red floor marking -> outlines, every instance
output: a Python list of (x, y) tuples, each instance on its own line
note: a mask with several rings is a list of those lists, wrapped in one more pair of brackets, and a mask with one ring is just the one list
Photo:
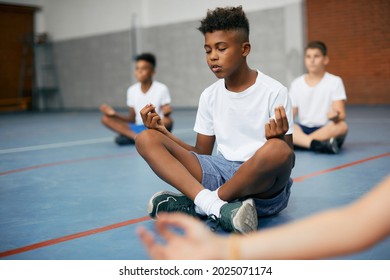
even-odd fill
[(144, 217), (138, 218), (118, 223), (90, 230), (69, 235), (49, 240), (33, 244), (4, 252), (0, 252), (0, 258), (25, 252), (44, 247), (53, 245), (64, 242), (83, 237), (95, 234), (114, 229), (149, 220), (151, 217), (146, 216)]
[[(0, 252), (0, 258), (9, 256), (37, 249), (44, 247), (53, 245), (75, 239), (99, 233), (121, 227), (141, 222), (146, 221), (150, 219), (150, 217), (146, 216), (143, 217), (118, 223), (99, 228), (86, 231), (65, 236), (41, 242), (22, 247), (4, 252)], [(345, 168), (363, 163), (388, 156), (390, 156), (390, 153), (386, 153), (371, 157), (356, 161), (329, 169), (316, 172), (302, 176), (292, 179), (296, 182), (301, 182), (306, 179), (327, 173)], [(82, 160), (76, 160), (76, 161), (92, 160), (90, 159), (84, 159)], [(104, 157), (94, 158), (99, 159)]]
[(307, 179), (313, 177), (327, 173), (345, 168), (363, 163), (373, 160), (385, 157), (390, 156), (390, 153), (386, 153), (379, 155), (363, 159), (346, 164), (332, 168), (324, 170), (319, 171), (305, 175), (298, 177), (293, 179), (294, 182), (302, 182), (302, 181)]
[(43, 164), (31, 166), (29, 167), (21, 168), (13, 170), (6, 171), (4, 172), (0, 172), (0, 176), (16, 173), (29, 170), (37, 169), (45, 167), (61, 165), (73, 163), (88, 161), (100, 160), (105, 159), (122, 157), (126, 157), (132, 154), (130, 153), (123, 153), (125, 154), (110, 155), (95, 157), (85, 158), (72, 160), (68, 160), (50, 163)]

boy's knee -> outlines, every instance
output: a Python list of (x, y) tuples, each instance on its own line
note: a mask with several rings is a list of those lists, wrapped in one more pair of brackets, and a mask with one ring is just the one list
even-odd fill
[(278, 140), (275, 144), (276, 147), (275, 148), (279, 154), (278, 155), (287, 159), (287, 160), (293, 158), (295, 154), (294, 153), (293, 149), (283, 140), (280, 139), (276, 139)]
[(348, 133), (348, 129), (349, 129), (347, 124), (344, 120), (342, 123), (341, 129), (342, 127), (341, 131), (342, 129), (341, 133), (342, 135), (346, 135)]
[(135, 139), (135, 144), (138, 152), (141, 154), (148, 150), (146, 149), (151, 146), (153, 143), (158, 137), (160, 133), (160, 132), (157, 131), (153, 129), (147, 129), (137, 134), (137, 135)]
[(265, 148), (263, 157), (264, 155), (270, 158), (268, 159), (274, 161), (276, 160), (280, 160), (281, 162), (292, 161), (294, 160), (294, 156), (295, 156), (294, 152), (290, 147), (284, 140), (275, 138), (276, 139), (271, 139), (267, 141), (266, 145), (262, 146)]

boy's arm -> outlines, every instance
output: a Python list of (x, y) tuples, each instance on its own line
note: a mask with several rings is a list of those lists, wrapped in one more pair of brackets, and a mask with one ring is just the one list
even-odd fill
[(130, 107), (129, 112), (129, 119), (128, 117), (129, 122), (134, 123), (135, 123), (136, 119), (136, 113), (134, 108), (132, 107)]
[(169, 117), (172, 112), (172, 106), (169, 104), (164, 104), (166, 105), (162, 105), (161, 108), (161, 109), (163, 113), (164, 117)]
[(211, 155), (212, 153), (215, 141), (215, 136), (209, 136), (201, 134), (199, 134), (198, 132), (195, 146), (192, 146), (186, 143), (168, 131), (166, 132), (168, 133), (163, 133), (169, 138), (188, 151), (192, 151), (198, 153), (196, 154), (200, 154)]
[[(331, 257), (348, 254), (366, 249), (390, 235), (390, 219), (387, 218), (390, 211), (390, 175), (376, 187), (360, 199), (350, 205), (320, 213), (293, 223), (267, 230), (262, 231), (258, 236), (254, 235), (243, 240), (241, 244), (243, 258), (288, 259), (317, 259)], [(256, 246), (253, 244), (261, 244), (261, 246)]]
[(343, 121), (346, 119), (345, 100), (337, 100), (332, 102), (332, 106), (331, 110), (328, 114), (328, 119), (335, 122)]
[[(162, 214), (156, 222), (157, 231), (167, 242), (163, 244), (158, 243), (151, 234), (144, 229), (138, 231), (149, 253), (153, 258), (162, 259), (225, 259), (234, 257), (242, 259), (322, 259), (351, 253), (366, 249), (390, 235), (390, 220), (388, 216), (390, 209), (390, 175), (376, 187), (359, 200), (347, 206), (318, 213), (298, 221), (252, 233), (245, 236), (226, 237), (212, 233), (204, 224), (192, 217), (179, 213)], [(172, 227), (183, 229), (185, 235), (171, 231)]]
[(119, 114), (110, 106), (106, 104), (102, 104), (100, 107), (100, 111), (106, 115), (110, 117), (116, 118), (126, 122), (135, 122), (135, 117), (134, 108), (130, 108), (130, 116), (126, 116)]
[(129, 110), (129, 115), (127, 116), (116, 113), (115, 112), (115, 117), (125, 122), (135, 123), (135, 111), (133, 107), (132, 106)]
[(151, 104), (147, 104), (141, 111), (140, 114), (145, 126), (150, 129), (154, 129), (160, 132), (172, 140), (185, 149), (189, 151), (193, 151), (199, 154), (207, 154), (211, 155), (214, 145), (215, 140), (215, 136), (209, 136), (201, 134), (197, 135), (196, 145), (192, 146), (186, 143), (174, 135), (166, 129), (162, 122), (161, 117), (157, 114), (155, 110), (155, 106)]

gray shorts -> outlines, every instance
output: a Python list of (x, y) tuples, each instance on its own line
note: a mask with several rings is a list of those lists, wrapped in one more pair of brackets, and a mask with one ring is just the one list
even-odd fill
[[(202, 185), (206, 188), (213, 191), (217, 189), (234, 175), (243, 162), (226, 160), (221, 154), (215, 155), (201, 155), (194, 153), (193, 154), (197, 156), (201, 166), (203, 175), (202, 178)], [(264, 199), (252, 198), (254, 199), (258, 216), (270, 216), (278, 213), (287, 207), (290, 194), (290, 190), (293, 182), (291, 178), (290, 178), (283, 190), (275, 197), (268, 199)]]

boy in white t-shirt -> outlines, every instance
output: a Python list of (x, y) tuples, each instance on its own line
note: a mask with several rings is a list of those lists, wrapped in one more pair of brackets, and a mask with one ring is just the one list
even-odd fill
[[(249, 22), (241, 6), (237, 7), (217, 8), (213, 11), (208, 11), (199, 28), (205, 39), (204, 47), (209, 68), (219, 80), (205, 90), (201, 95), (194, 129), (197, 134), (196, 144), (192, 146), (183, 142), (168, 131), (164, 126), (152, 103), (140, 111), (144, 123), (149, 129), (141, 133), (136, 140), (137, 149), (158, 176), (181, 192), (180, 194), (167, 191), (159, 192), (152, 196), (148, 205), (149, 216), (156, 219), (160, 212), (183, 212), (193, 216), (207, 217), (222, 227), (225, 231), (244, 233), (257, 230), (259, 216), (273, 215), (285, 209), (289, 199), (292, 182), (290, 176), (295, 160), (292, 139), (292, 109), (286, 87), (258, 70), (249, 68), (246, 60), (251, 48), (249, 41)], [(212, 155), (215, 142), (217, 146), (217, 153)]]
[(135, 137), (142, 131), (146, 129), (139, 113), (144, 106), (151, 103), (156, 105), (156, 110), (163, 117), (162, 120), (167, 129), (171, 131), (173, 124), (173, 120), (170, 115), (171, 115), (172, 109), (170, 105), (171, 99), (167, 86), (157, 81), (153, 81), (153, 77), (155, 73), (156, 62), (155, 55), (148, 53), (137, 55), (136, 59), (135, 76), (138, 82), (127, 89), (127, 105), (130, 109), (129, 116), (125, 116), (117, 113), (112, 107), (106, 104), (101, 104), (100, 109), (104, 114), (101, 120), (104, 125), (119, 134), (115, 139), (115, 142), (120, 145), (134, 144)]
[(292, 103), (294, 115), (298, 120), (294, 125), (294, 135), (293, 140), (296, 147), (309, 149), (318, 152), (337, 154), (345, 138), (348, 131), (348, 127), (345, 121), (346, 115), (345, 105), (346, 95), (343, 83), (340, 77), (328, 73), (325, 69), (329, 62), (326, 45), (322, 42), (318, 41), (313, 41), (307, 45), (305, 52), (305, 65), (307, 69), (307, 74), (300, 76), (292, 82), (290, 89), (290, 95)]

